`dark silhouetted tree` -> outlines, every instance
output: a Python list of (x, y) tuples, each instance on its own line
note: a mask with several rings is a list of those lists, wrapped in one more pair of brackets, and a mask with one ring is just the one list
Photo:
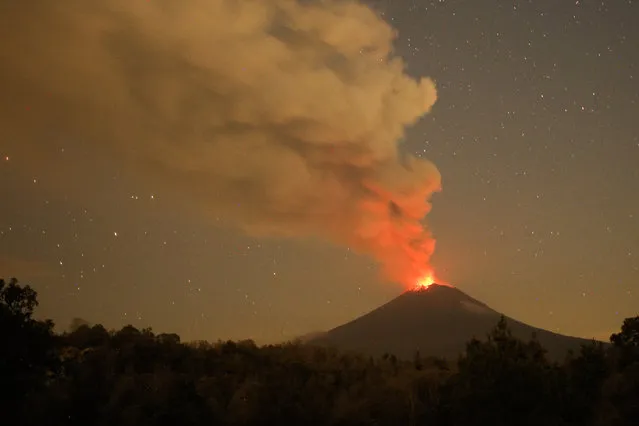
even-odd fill
[(624, 426), (636, 425), (639, 418), (639, 316), (631, 318), (625, 318), (619, 333), (612, 334), (610, 339), (613, 346), (611, 353), (612, 357), (613, 370), (604, 383), (602, 389), (602, 402), (601, 417), (599, 421), (599, 425)]
[(53, 323), (49, 321), (38, 321), (33, 318), (34, 311), (38, 304), (36, 292), (29, 286), (21, 286), (16, 279), (11, 279), (8, 283), (0, 278), (0, 334), (2, 341), (0, 352), (0, 412), (7, 413), (5, 419), (9, 420), (8, 424), (20, 424), (23, 406), (28, 397), (45, 385), (48, 377), (57, 368), (57, 361), (55, 349), (55, 338), (53, 334)]
[(450, 383), (454, 388), (451, 393), (452, 399), (453, 418), (457, 424), (470, 425), (532, 425), (547, 424), (554, 414), (553, 398), (550, 392), (553, 379), (553, 368), (546, 360), (542, 346), (534, 339), (527, 343), (513, 337), (503, 316), (485, 341), (474, 339), (467, 345), (466, 352), (460, 359), (458, 365), (459, 372)]
[(616, 350), (618, 357), (618, 361), (621, 365), (619, 366), (622, 368), (635, 362), (639, 361), (639, 316), (631, 318), (626, 318), (623, 323), (620, 332), (611, 335), (610, 340)]

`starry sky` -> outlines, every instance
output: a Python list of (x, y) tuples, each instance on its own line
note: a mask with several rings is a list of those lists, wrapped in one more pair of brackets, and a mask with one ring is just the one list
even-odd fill
[[(637, 315), (639, 288), (639, 128), (639, 4), (632, 0), (597, 1), (379, 0), (369, 3), (397, 33), (393, 54), (403, 59), (408, 75), (431, 77), (438, 90), (435, 104), (426, 80), (420, 112), (397, 103), (390, 120), (408, 126), (398, 151), (433, 161), (441, 175), (442, 191), (434, 193), (427, 224), (437, 242), (431, 261), (437, 276), (495, 309), (529, 324), (570, 335), (607, 339), (625, 317)], [(75, 316), (113, 328), (127, 324), (180, 334), (185, 339), (253, 339), (260, 343), (274, 342), (337, 326), (390, 300), (405, 290), (405, 284), (390, 282), (369, 250), (335, 238), (322, 238), (322, 227), (306, 236), (299, 216), (281, 216), (227, 192), (201, 185), (168, 167), (147, 167), (128, 159), (129, 152), (104, 149), (93, 140), (116, 138), (137, 153), (144, 151), (148, 115), (116, 114), (90, 96), (102, 90), (101, 98), (118, 103), (107, 72), (99, 84), (68, 77), (77, 105), (63, 97), (72, 91), (48, 92), (38, 75), (69, 76), (61, 64), (82, 58), (77, 76), (109, 69), (90, 66), (102, 58), (53, 49), (59, 40), (52, 16), (66, 16), (60, 2), (40, 1), (37, 14), (19, 5), (0, 14), (0, 58), (31, 67), (0, 71), (0, 88), (6, 94), (0, 108), (0, 276), (18, 278), (38, 290), (41, 316), (52, 318), (64, 330)], [(168, 40), (185, 40), (205, 33), (190, 30), (214, 26), (214, 19), (202, 0), (169, 13), (180, 25), (169, 26), (143, 5), (133, 9), (125, 31), (144, 33), (160, 47)], [(176, 164), (237, 170), (233, 156), (211, 158), (183, 143), (162, 151)], [(378, 23), (362, 27), (352, 24), (330, 34), (346, 49), (376, 37), (378, 47), (387, 35)], [(160, 48), (152, 63), (130, 46), (139, 38), (112, 37), (122, 56), (133, 51), (141, 64), (135, 71), (149, 77), (163, 58), (173, 58)], [(317, 115), (344, 107), (308, 80), (306, 91), (264, 95), (321, 100)], [(145, 99), (140, 112), (163, 106), (159, 78)], [(237, 56), (228, 67), (249, 78), (252, 56)], [(224, 216), (200, 201), (214, 194), (225, 200)], [(84, 21), (107, 12), (95, 7), (77, 20), (109, 25), (110, 20)], [(200, 117), (165, 129), (202, 128)], [(438, 178), (429, 168), (427, 195), (436, 190)], [(289, 224), (295, 235), (263, 231)], [(103, 119), (91, 122), (82, 114), (93, 107)], [(324, 205), (325, 192), (315, 191), (312, 205)], [(367, 123), (367, 130), (397, 134), (380, 125)], [(367, 111), (366, 97), (349, 109)], [(184, 137), (178, 132), (165, 135), (162, 143)], [(257, 228), (236, 227), (235, 216)], [(263, 161), (280, 166), (278, 157), (265, 157)], [(404, 93), (418, 94), (417, 86), (406, 86)], [(337, 128), (343, 133), (356, 127), (345, 123)], [(349, 124), (363, 118), (346, 114)], [(197, 103), (188, 113), (198, 116)], [(411, 119), (429, 111), (413, 125)], [(190, 71), (176, 66), (174, 73)], [(323, 123), (338, 123), (332, 116)]]

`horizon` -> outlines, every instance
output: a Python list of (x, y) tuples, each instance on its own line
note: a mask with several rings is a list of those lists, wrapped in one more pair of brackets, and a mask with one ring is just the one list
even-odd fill
[(0, 195), (4, 201), (0, 232), (0, 273), (33, 285), (42, 300), (40, 314), (65, 327), (75, 316), (116, 328), (125, 323), (175, 331), (187, 339), (251, 338), (257, 341), (282, 341), (312, 330), (327, 330), (351, 320), (391, 300), (406, 289), (434, 281), (448, 283), (510, 317), (552, 332), (584, 337), (613, 333), (621, 320), (637, 313), (639, 285), (639, 144), (637, 75), (639, 63), (639, 5), (635, 2), (605, 3), (540, 1), (507, 6), (498, 1), (421, 3), (407, 0), (359, 2), (197, 0), (167, 9), (159, 2), (69, 0), (38, 5), (15, 1), (0, 14), (0, 54), (4, 65), (0, 82)]

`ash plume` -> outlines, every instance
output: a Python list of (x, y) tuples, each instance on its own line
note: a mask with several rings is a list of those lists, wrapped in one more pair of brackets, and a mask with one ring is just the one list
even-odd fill
[(417, 278), (426, 268), (435, 243), (422, 220), (430, 209), (429, 196), (440, 188), (440, 175), (434, 164), (397, 152), (405, 129), (430, 110), (437, 98), (434, 83), (426, 77), (416, 81), (405, 74), (402, 60), (392, 55), (393, 30), (369, 8), (354, 1), (238, 0), (144, 1), (120, 0), (37, 0), (4, 2), (0, 7), (0, 96), (1, 136), (13, 152), (25, 153), (48, 149), (51, 132), (116, 153), (125, 161), (134, 161), (140, 172), (189, 196), (212, 216), (223, 216), (250, 234), (292, 237), (318, 237), (351, 247), (379, 259), (389, 279), (403, 282)]

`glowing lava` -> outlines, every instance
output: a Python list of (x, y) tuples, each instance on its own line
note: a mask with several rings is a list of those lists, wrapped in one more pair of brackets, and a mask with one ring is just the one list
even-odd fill
[(433, 273), (429, 272), (424, 276), (422, 278), (418, 279), (416, 284), (415, 286), (415, 290), (424, 290), (428, 288), (430, 286), (435, 283), (435, 278)]

